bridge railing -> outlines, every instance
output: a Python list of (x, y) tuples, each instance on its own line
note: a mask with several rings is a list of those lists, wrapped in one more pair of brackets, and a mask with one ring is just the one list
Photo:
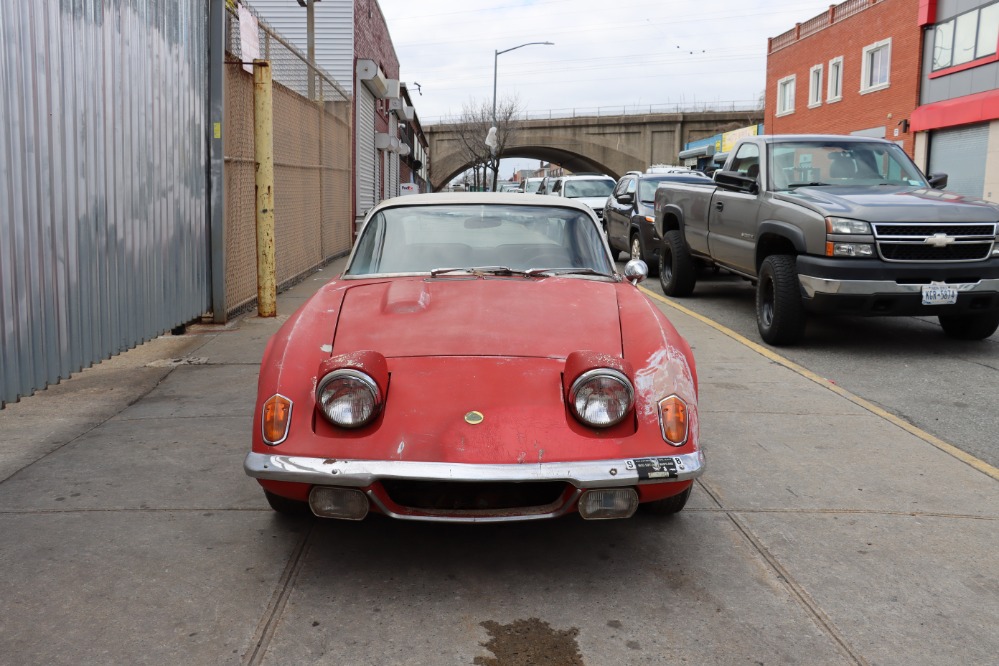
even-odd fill
[[(545, 120), (567, 118), (631, 115), (692, 113), (711, 112), (738, 112), (757, 113), (761, 111), (760, 99), (706, 102), (688, 102), (653, 104), (612, 105), (591, 107), (572, 107), (543, 110), (526, 110), (516, 117), (521, 120)], [(420, 117), (424, 125), (455, 123), (459, 118), (452, 116)]]

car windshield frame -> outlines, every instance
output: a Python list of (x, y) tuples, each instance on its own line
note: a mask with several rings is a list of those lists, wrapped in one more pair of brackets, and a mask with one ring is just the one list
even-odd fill
[(911, 188), (929, 188), (928, 182), (902, 148), (891, 142), (824, 139), (814, 140), (803, 139), (771, 143), (767, 152), (770, 190), (777, 192), (792, 192), (801, 187), (850, 187), (893, 186)]
[(615, 266), (600, 229), (589, 213), (570, 206), (525, 205), (475, 202), (465, 203), (442, 203), (388, 206), (375, 211), (364, 224), (344, 271), (343, 278), (368, 278), (378, 276), (484, 274), (544, 278), (546, 269), (551, 269), (552, 274), (594, 276), (616, 276)]

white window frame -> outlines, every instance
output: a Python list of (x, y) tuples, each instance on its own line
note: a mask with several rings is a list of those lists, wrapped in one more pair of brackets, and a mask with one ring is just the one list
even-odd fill
[[(792, 74), (777, 81), (777, 96), (776, 105), (777, 111), (776, 116), (779, 117), (794, 113), (796, 76)], [(785, 97), (784, 93), (785, 89), (789, 89), (791, 94), (787, 97), (790, 104), (786, 107), (782, 107), (782, 101)]]
[(810, 67), (809, 78), (809, 97), (808, 108), (813, 108), (821, 106), (823, 98), (823, 64), (818, 64)]
[(827, 103), (837, 102), (842, 100), (843, 83), (843, 56), (839, 56), (829, 61), (827, 88)]
[[(862, 72), (860, 86), (860, 94), (865, 94), (885, 89), (890, 86), (891, 54), (891, 37), (869, 45), (863, 49), (862, 58)], [(867, 85), (871, 74), (871, 58), (873, 54), (881, 49), (885, 49), (887, 60), (887, 66), (886, 81), (871, 85)]]

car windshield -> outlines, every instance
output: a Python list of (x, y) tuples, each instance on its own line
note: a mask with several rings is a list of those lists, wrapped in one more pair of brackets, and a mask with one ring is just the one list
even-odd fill
[(663, 182), (679, 182), (701, 184), (713, 185), (713, 181), (709, 177), (701, 175), (697, 172), (690, 172), (689, 174), (681, 175), (672, 175), (655, 178), (644, 178), (640, 180), (638, 189), (639, 195), (639, 200), (646, 203), (654, 203), (656, 190), (659, 184)]
[(525, 183), (525, 187), (524, 192), (529, 194), (533, 194), (537, 192), (542, 181), (542, 179), (528, 179)]
[(567, 180), (564, 184), (564, 196), (570, 198), (595, 197), (608, 197), (616, 184), (613, 180), (594, 179), (592, 180)]
[(793, 190), (799, 187), (888, 185), (893, 186), (929, 187), (924, 178), (901, 148), (892, 143), (822, 140), (793, 142), (773, 144), (771, 148), (771, 171), (774, 190)]
[(573, 208), (484, 204), (391, 206), (376, 213), (363, 229), (346, 275), (427, 273), (444, 268), (484, 268), (498, 273), (542, 268), (563, 269), (580, 269), (610, 275), (615, 271), (605, 250), (601, 233), (589, 215)]

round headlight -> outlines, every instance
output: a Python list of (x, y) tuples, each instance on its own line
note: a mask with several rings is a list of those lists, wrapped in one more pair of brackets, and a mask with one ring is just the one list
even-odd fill
[(632, 408), (634, 397), (634, 390), (628, 378), (621, 372), (606, 368), (587, 371), (577, 378), (570, 389), (571, 409), (578, 420), (587, 425), (599, 428), (609, 427), (620, 423)]
[(381, 406), (381, 395), (376, 382), (372, 378), (360, 371), (349, 369), (342, 369), (331, 372), (322, 379), (317, 388), (316, 397), (318, 407), (325, 418), (333, 424), (345, 428), (356, 428), (364, 426), (374, 419)]

